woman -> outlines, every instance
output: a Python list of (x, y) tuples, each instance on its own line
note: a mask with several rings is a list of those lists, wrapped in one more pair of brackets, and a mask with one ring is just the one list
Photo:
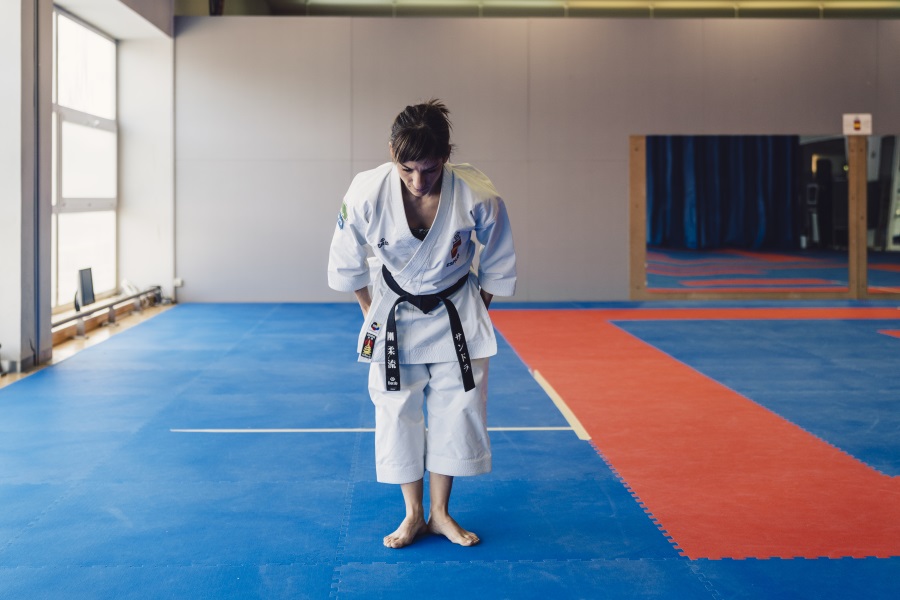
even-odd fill
[[(491, 470), (491, 455), (486, 423), (488, 357), (496, 354), (496, 341), (487, 310), (493, 295), (513, 295), (516, 281), (515, 252), (505, 205), (486, 176), (469, 165), (448, 163), (451, 153), (449, 112), (443, 102), (433, 100), (404, 109), (393, 122), (389, 146), (392, 161), (356, 176), (344, 198), (331, 246), (328, 271), (329, 286), (338, 291), (354, 292), (365, 317), (358, 344), (359, 360), (370, 361), (369, 392), (376, 409), (376, 469), (378, 482), (400, 484), (407, 514), (398, 528), (384, 538), (384, 546), (398, 549), (413, 542), (417, 536), (430, 531), (465, 547), (479, 543), (478, 536), (460, 526), (448, 513), (453, 477), (483, 474)], [(425, 470), (429, 475), (430, 513), (426, 521), (423, 504)], [(478, 245), (482, 246), (477, 273), (470, 271)], [(422, 405), (427, 405), (427, 431)]]

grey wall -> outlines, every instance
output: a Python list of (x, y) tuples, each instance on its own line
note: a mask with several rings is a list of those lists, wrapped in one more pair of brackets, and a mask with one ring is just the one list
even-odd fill
[(198, 17), (176, 19), (176, 168), (175, 249), (176, 275), (186, 281), (178, 296), (181, 301), (327, 301), (350, 299), (326, 289), (325, 272), (328, 248), (340, 200), (354, 172), (387, 161), (387, 136), (391, 119), (407, 104), (437, 96), (448, 102), (454, 120), (455, 162), (471, 162), (489, 174), (509, 204), (520, 261), (519, 301), (566, 300), (619, 300), (628, 298), (628, 136), (638, 134), (840, 134), (842, 112), (873, 112), (876, 133), (900, 133), (900, 21), (496, 19), (433, 19)]
[(172, 36), (174, 27), (174, 9), (172, 0), (121, 0), (122, 4), (127, 6), (156, 27), (163, 33), (170, 37)]

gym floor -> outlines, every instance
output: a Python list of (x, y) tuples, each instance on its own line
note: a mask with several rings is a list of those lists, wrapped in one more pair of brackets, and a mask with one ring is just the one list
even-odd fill
[(896, 302), (801, 302), (783, 303), (635, 303), (564, 305), (499, 305), (491, 311), (501, 337), (499, 354), (492, 360), (489, 413), (495, 467), (490, 475), (456, 480), (451, 508), (458, 520), (484, 540), (470, 549), (430, 536), (402, 550), (385, 549), (380, 541), (404, 516), (399, 488), (374, 482), (374, 416), (366, 391), (366, 367), (354, 361), (360, 309), (352, 304), (183, 304), (175, 307), (0, 389), (0, 598), (370, 598), (424, 595), (435, 598), (900, 598), (900, 375), (900, 311)]

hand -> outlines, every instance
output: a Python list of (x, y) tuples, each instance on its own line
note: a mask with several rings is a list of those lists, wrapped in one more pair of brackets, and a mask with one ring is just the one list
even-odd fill
[(488, 293), (483, 289), (480, 290), (480, 295), (485, 305), (486, 309), (488, 309), (493, 298), (493, 294)]

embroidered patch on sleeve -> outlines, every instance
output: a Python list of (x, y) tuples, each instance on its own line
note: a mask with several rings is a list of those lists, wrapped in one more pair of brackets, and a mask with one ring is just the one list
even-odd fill
[(341, 209), (337, 221), (338, 226), (341, 230), (343, 228), (348, 216), (346, 203), (342, 203)]

